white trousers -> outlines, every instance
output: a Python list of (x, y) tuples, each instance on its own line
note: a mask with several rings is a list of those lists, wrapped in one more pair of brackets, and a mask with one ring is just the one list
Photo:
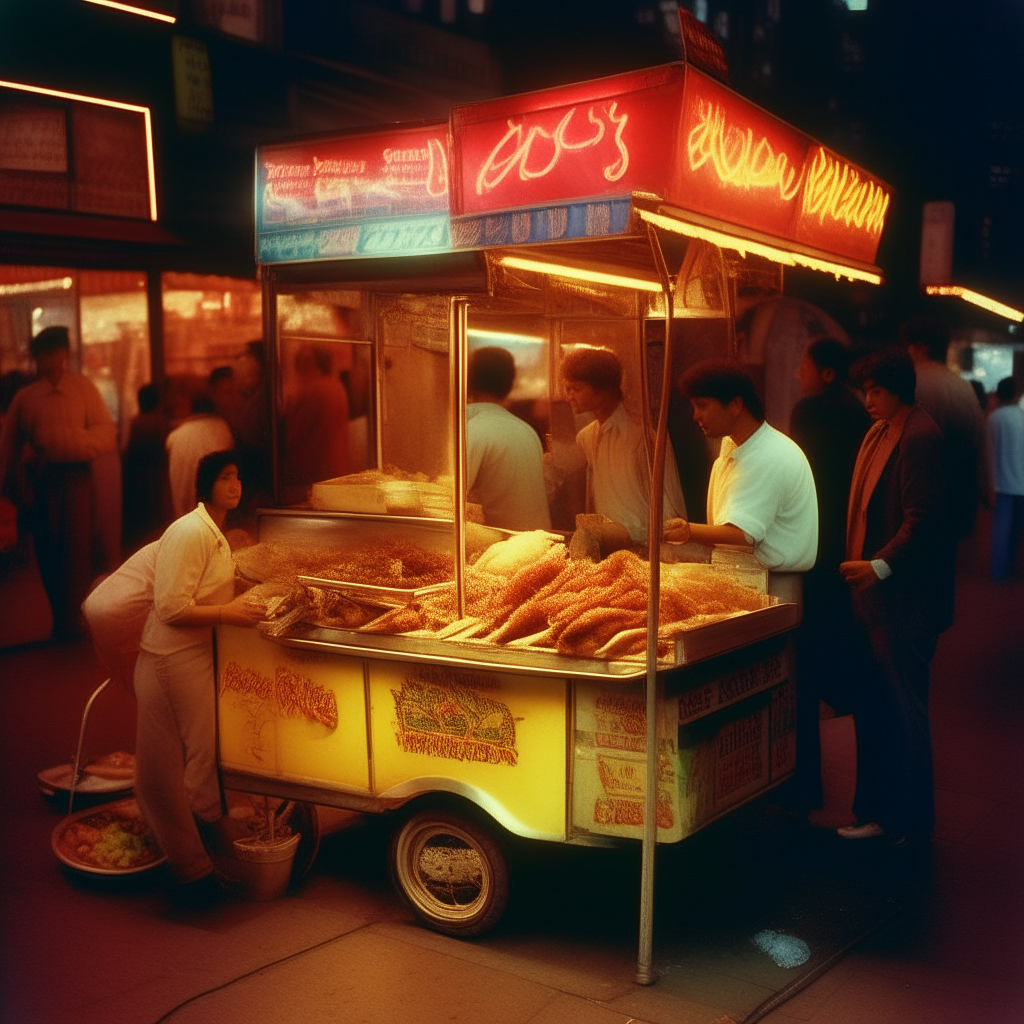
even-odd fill
[(141, 651), (135, 668), (135, 690), (137, 701), (136, 768), (135, 794), (142, 812), (166, 855), (173, 874), (183, 884), (211, 873), (213, 865), (204, 847), (193, 815), (210, 823), (221, 817), (221, 803), (215, 756), (215, 685), (211, 645), (205, 643), (165, 656)]

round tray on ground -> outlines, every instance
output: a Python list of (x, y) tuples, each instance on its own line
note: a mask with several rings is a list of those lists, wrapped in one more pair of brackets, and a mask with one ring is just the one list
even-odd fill
[[(81, 775), (75, 788), (76, 794), (85, 796), (104, 795), (115, 796), (129, 793), (133, 788), (135, 778), (119, 779), (102, 778), (85, 772)], [(37, 772), (37, 783), (44, 796), (54, 796), (58, 793), (66, 793), (70, 791), (73, 774), (73, 764), (61, 764)]]
[(90, 818), (96, 818), (98, 823), (109, 823), (110, 819), (123, 819), (141, 820), (141, 813), (134, 798), (128, 798), (78, 811), (59, 822), (52, 831), (51, 844), (54, 853), (63, 864), (72, 869), (90, 874), (114, 877), (134, 875), (154, 869), (166, 861), (166, 855), (161, 852), (157, 857), (136, 866), (125, 868), (112, 868), (102, 867), (82, 859), (62, 845), (61, 840), (65, 833), (71, 826)]

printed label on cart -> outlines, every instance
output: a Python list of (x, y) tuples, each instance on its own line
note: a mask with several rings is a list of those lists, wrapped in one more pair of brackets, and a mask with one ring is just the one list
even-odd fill
[(792, 681), (772, 690), (770, 711), (771, 717), (771, 777), (773, 781), (794, 771), (796, 766), (796, 687)]
[(762, 709), (722, 728), (716, 739), (717, 760), (715, 776), (715, 798), (716, 806), (733, 803), (742, 798), (749, 791), (754, 791), (768, 782), (768, 707)]
[(642, 694), (623, 694), (606, 691), (597, 693), (595, 703), (595, 716), (596, 722), (595, 745), (600, 748), (637, 752), (643, 752), (646, 748), (646, 722), (645, 699)]
[[(596, 763), (601, 795), (595, 799), (593, 821), (595, 825), (613, 825), (642, 826), (645, 779), (645, 764), (641, 761), (612, 757), (599, 754)], [(675, 782), (675, 775), (670, 757), (662, 755), (658, 757), (657, 822), (659, 828), (670, 829), (675, 825), (672, 803), (672, 793)]]
[(456, 760), (515, 766), (518, 760), (515, 719), (507, 705), (477, 691), (492, 688), (496, 685), (484, 675), (459, 672), (439, 666), (421, 666), (416, 673), (406, 677), (399, 690), (391, 690), (396, 714), (396, 741), (403, 751)]
[(785, 681), (789, 673), (789, 653), (784, 651), (740, 670), (722, 676), (679, 696), (679, 725), (687, 724), (717, 709), (734, 703), (748, 696)]

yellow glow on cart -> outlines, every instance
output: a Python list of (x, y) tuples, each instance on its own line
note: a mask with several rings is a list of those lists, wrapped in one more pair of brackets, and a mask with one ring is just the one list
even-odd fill
[(1024, 312), (1002, 303), (969, 289), (956, 285), (928, 285), (925, 290), (927, 294), (959, 297), (969, 302), (996, 314), (1017, 322), (1024, 322)]
[(660, 293), (662, 289), (660, 283), (642, 279), (584, 269), (560, 264), (556, 264), (510, 256), (503, 256), (497, 261), (501, 264), (515, 269), (519, 269), (572, 279), (605, 284), (613, 286)]

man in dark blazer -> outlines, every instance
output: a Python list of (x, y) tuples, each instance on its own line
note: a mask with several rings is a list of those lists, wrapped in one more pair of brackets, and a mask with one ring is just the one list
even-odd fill
[(944, 471), (942, 434), (930, 416), (913, 402), (916, 379), (912, 362), (904, 351), (888, 350), (868, 359), (858, 371), (868, 411), (875, 421), (864, 440), (855, 465), (848, 508), (847, 557), (839, 571), (852, 590), (854, 610), (865, 631), (873, 661), (855, 695), (854, 712), (857, 734), (857, 786), (854, 808), (859, 824), (836, 830), (843, 838), (858, 839), (888, 834), (899, 842), (927, 838), (935, 822), (928, 698), (930, 666), (939, 634), (952, 623), (953, 541), (948, 520), (948, 496)]

